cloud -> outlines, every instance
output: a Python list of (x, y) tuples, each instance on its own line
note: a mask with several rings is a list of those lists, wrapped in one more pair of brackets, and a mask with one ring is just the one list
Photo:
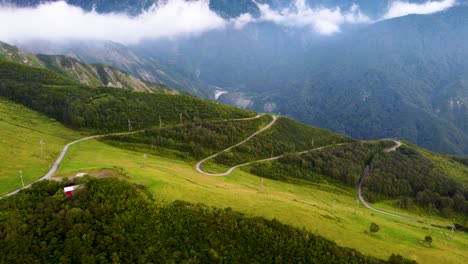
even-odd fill
[(235, 29), (241, 29), (248, 24), (251, 23), (257, 22), (258, 21), (254, 18), (253, 18), (251, 14), (248, 13), (242, 14), (238, 17), (230, 20)]
[(408, 15), (413, 14), (430, 14), (442, 11), (452, 7), (457, 4), (457, 0), (449, 0), (433, 1), (429, 0), (429, 1), (422, 3), (411, 3), (404, 1), (395, 1), (391, 3), (386, 13), (383, 17), (383, 19), (389, 19)]
[[(267, 4), (262, 4), (253, 0), (258, 6), (261, 12), (260, 17), (256, 18), (249, 14), (244, 14), (234, 19), (226, 20), (209, 9), (209, 0), (197, 0), (193, 1), (179, 0), (160, 0), (153, 7), (139, 15), (134, 17), (123, 14), (114, 13), (108, 14), (99, 14), (93, 11), (89, 12), (75, 6), (69, 5), (64, 1), (43, 3), (36, 7), (22, 8), (0, 5), (0, 40), (13, 43), (35, 40), (59, 41), (66, 40), (108, 40), (125, 44), (134, 44), (146, 39), (176, 38), (201, 34), (208, 31), (229, 28), (241, 29), (250, 23), (269, 22), (284, 26), (304, 28), (308, 28), (322, 35), (332, 35), (340, 32), (343, 26), (349, 24), (369, 24), (374, 22), (355, 5), (348, 9), (337, 7), (328, 8), (322, 7), (312, 7), (304, 0), (293, 0), (289, 7), (280, 9), (273, 9)], [(456, 0), (443, 0), (435, 1), (429, 0), (425, 3), (415, 4), (397, 0), (390, 4), (386, 13), (381, 20), (412, 14), (426, 14), (441, 11), (456, 5)]]
[(331, 35), (341, 31), (341, 26), (347, 24), (370, 23), (372, 22), (370, 18), (361, 12), (358, 6), (354, 5), (348, 10), (343, 11), (340, 7), (332, 8), (322, 8), (324, 7), (313, 8), (308, 5), (305, 0), (296, 0), (290, 7), (279, 10), (272, 10), (268, 4), (262, 4), (255, 1), (261, 12), (261, 16), (260, 21), (267, 21), (282, 25), (294, 27), (309, 27), (316, 32), (323, 35)]
[(0, 40), (15, 42), (27, 40), (110, 40), (126, 44), (136, 43), (144, 39), (172, 38), (189, 35), (198, 34), (211, 30), (223, 29), (227, 22), (209, 9), (209, 0), (194, 1), (171, 0), (169, 1), (161, 1), (159, 5), (155, 5), (150, 9), (135, 17), (131, 17), (124, 14), (99, 14), (95, 12), (87, 12), (77, 7), (72, 6), (62, 1), (42, 4), (35, 8), (17, 8), (5, 6), (0, 7)]

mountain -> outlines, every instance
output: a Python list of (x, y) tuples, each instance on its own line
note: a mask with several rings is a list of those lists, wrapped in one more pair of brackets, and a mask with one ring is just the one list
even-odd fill
[[(468, 18), (467, 7), (461, 5), (444, 12), (428, 15), (414, 15), (382, 21), (360, 29), (325, 39), (317, 37), (306, 30), (286, 28), (270, 24), (254, 24), (246, 26), (243, 30), (225, 30), (221, 32), (210, 32), (190, 40), (146, 42), (132, 48), (138, 53), (162, 61), (170, 61), (185, 71), (196, 76), (212, 96), (226, 103), (261, 111), (281, 113), (312, 125), (323, 127), (361, 139), (368, 138), (399, 137), (435, 151), (464, 154), (468, 153), (466, 97), (466, 61)], [(209, 87), (217, 87), (218, 97)]]
[(85, 41), (63, 42), (35, 41), (33, 42), (18, 43), (19, 49), (34, 53), (53, 55), (65, 55), (89, 64), (105, 64), (130, 73), (134, 76), (144, 81), (153, 83), (164, 84), (175, 89), (193, 94), (206, 95), (209, 93), (200, 87), (206, 87), (197, 80), (195, 73), (189, 72), (186, 69), (180, 68), (171, 61), (163, 61), (135, 53), (132, 49), (121, 44), (109, 41)]
[[(314, 50), (302, 58), (296, 57), (294, 63), (287, 66), (293, 70), (281, 67), (271, 72), (281, 80), (279, 85), (272, 82), (264, 84), (268, 89), (278, 91), (277, 98), (273, 101), (278, 104), (278, 111), (289, 114), (307, 123), (327, 128), (359, 138), (386, 137), (399, 137), (436, 151), (458, 153), (467, 153), (468, 118), (467, 109), (468, 88), (465, 81), (468, 75), (468, 65), (466, 61), (468, 42), (468, 7), (458, 7), (437, 14), (425, 16), (414, 15), (380, 22), (322, 48), (325, 52), (317, 54)], [(291, 89), (286, 92), (283, 86), (287, 86)]]
[(5, 59), (11, 61), (21, 63), (30, 66), (45, 68), (54, 71), (80, 83), (91, 86), (96, 86), (120, 88), (156, 93), (179, 93), (171, 89), (164, 85), (152, 83), (140, 80), (129, 74), (118, 69), (101, 64), (85, 64), (73, 58), (59, 55), (45, 55), (41, 54), (37, 55), (23, 52), (13, 46), (0, 42), (0, 59)]
[[(52, 261), (64, 254), (72, 254), (76, 260), (92, 260), (100, 253), (103, 260), (136, 257), (152, 260), (151, 247), (161, 246), (159, 258), (180, 261), (196, 256), (197, 260), (222, 256), (232, 259), (256, 258), (240, 246), (259, 244), (254, 252), (263, 247), (274, 248), (268, 255), (262, 254), (262, 259), (277, 259), (297, 256), (306, 261), (324, 258), (347, 262), (362, 255), (341, 247), (360, 249), (374, 257), (355, 261), (374, 263), (390, 257), (391, 263), (412, 263), (400, 257), (390, 255), (392, 251), (425, 263), (438, 263), (446, 259), (453, 263), (464, 263), (468, 241), (463, 231), (468, 219), (468, 167), (458, 158), (432, 153), (406, 142), (387, 140), (360, 141), (322, 129), (309, 126), (282, 116), (262, 115), (191, 96), (134, 92), (122, 89), (89, 87), (47, 69), (0, 60), (0, 128), (0, 144), (4, 159), (0, 178), (11, 184), (1, 190), (6, 192), (22, 186), (16, 172), (24, 169), (26, 184), (39, 179), (49, 168), (46, 164), (61, 152), (65, 154), (53, 181), (42, 181), (12, 196), (0, 200), (5, 216), (0, 222), (0, 234), (5, 234), (1, 256), (8, 262), (16, 262), (17, 252), (22, 252), (20, 263), (35, 255)], [(415, 220), (411, 223), (356, 206), (356, 191), (362, 181), (364, 197), (375, 206)], [(207, 239), (206, 234), (217, 234), (223, 230), (230, 230), (224, 239), (244, 253), (226, 249), (219, 236)], [(230, 208), (224, 210), (181, 202), (171, 203), (181, 199), (196, 203), (203, 202), (215, 207), (232, 207), (249, 215), (239, 215)], [(280, 224), (278, 220), (266, 221), (260, 217), (274, 217), (298, 227), (315, 230), (314, 234)], [(284, 231), (286, 243), (265, 246), (268, 236), (281, 237)], [(82, 185), (72, 197), (66, 197), (62, 187), (73, 184)], [(460, 230), (452, 237), (447, 226), (455, 222)], [(381, 233), (367, 231), (372, 222), (381, 226)], [(433, 246), (420, 240), (429, 235), (434, 238)], [(253, 226), (256, 239), (245, 242), (243, 238), (250, 237)], [(318, 231), (327, 239), (335, 239), (339, 247), (318, 235)], [(76, 178), (78, 173), (87, 173), (92, 177)], [(209, 177), (210, 173), (217, 175), (226, 171), (225, 177)], [(62, 151), (63, 141), (74, 141)], [(108, 133), (96, 139), (88, 135)], [(70, 248), (70, 240), (81, 242)], [(61, 242), (46, 243), (52, 237)], [(19, 220), (24, 228), (15, 230)], [(120, 237), (117, 242), (104, 237)], [(42, 242), (46, 245), (38, 249), (35, 245)], [(76, 256), (77, 248), (84, 251)], [(402, 249), (398, 242), (408, 245)], [(150, 250), (136, 251), (136, 247)], [(186, 254), (176, 253), (187, 249)], [(171, 238), (161, 238), (162, 233)], [(41, 144), (44, 136), (47, 144)], [(146, 229), (144, 223), (151, 223)]]
[[(307, 27), (289, 27), (267, 22), (248, 24), (241, 29), (229, 28), (180, 39), (146, 40), (138, 44), (126, 46), (111, 42), (83, 42), (59, 43), (35, 41), (28, 43), (19, 43), (22, 49), (36, 53), (63, 54), (88, 63), (103, 63), (126, 71), (143, 80), (167, 85), (182, 91), (257, 111), (280, 113), (309, 124), (322, 127), (360, 139), (398, 137), (435, 151), (460, 154), (468, 154), (468, 124), (466, 110), (466, 63), (463, 58), (467, 56), (467, 7), (461, 4), (446, 11), (428, 15), (413, 15), (362, 25), (350, 25), (340, 34), (324, 38), (313, 32)], [(361, 7), (362, 12), (377, 20), (387, 11), (390, 1), (367, 1), (324, 0), (307, 2), (313, 7), (339, 7), (346, 12), (354, 2)], [(210, 8), (226, 19), (231, 19), (248, 12), (254, 17), (258, 17), (258, 10), (252, 1), (218, 1), (210, 1)], [(89, 10), (94, 5), (99, 12), (132, 12), (148, 7), (148, 1), (125, 2), (107, 1), (68, 1)], [(278, 10), (291, 5), (292, 1), (261, 1)], [(21, 5), (36, 5), (38, 1), (9, 1)], [(410, 1), (417, 4), (425, 1)]]
[(367, 138), (398, 137), (435, 151), (453, 153), (468, 153), (466, 102), (466, 85), (467, 67), (465, 59), (467, 47), (468, 15), (467, 6), (458, 6), (444, 12), (430, 15), (413, 15), (379, 22), (356, 31), (325, 39), (320, 39), (300, 29), (294, 30), (267, 24), (246, 26), (242, 31), (230, 30), (209, 33), (186, 41), (178, 41), (176, 52), (168, 48), (173, 42), (144, 43), (133, 48), (146, 56), (157, 58), (162, 61), (176, 61), (178, 66), (198, 75), (200, 81), (224, 92), (217, 98), (223, 102), (260, 111), (270, 111), (287, 115), (309, 124), (327, 128), (362, 139)]
[[(269, 166), (261, 165), (248, 168), (249, 172), (268, 178), (296, 183), (297, 179), (308, 182), (318, 182), (325, 180), (355, 188), (367, 164), (373, 169), (367, 179), (372, 202), (381, 199), (371, 196), (399, 198), (403, 196), (415, 200), (429, 192), (433, 195), (418, 204), (436, 209), (442, 214), (465, 213), (468, 208), (468, 179), (463, 174), (467, 172), (463, 165), (445, 167), (446, 159), (437, 161), (433, 155), (406, 143), (395, 155), (385, 155), (385, 150), (394, 145), (393, 141), (379, 141), (359, 142), (346, 136), (333, 133), (327, 130), (311, 127), (284, 117), (255, 116), (252, 112), (185, 95), (135, 93), (118, 89), (99, 89), (79, 85), (70, 79), (50, 71), (10, 62), (0, 61), (0, 95), (8, 99), (56, 119), (65, 125), (74, 129), (113, 132), (137, 130), (132, 134), (110, 136), (103, 141), (120, 148), (127, 148), (141, 152), (167, 156), (168, 152), (153, 147), (159, 146), (184, 159), (201, 159), (221, 151), (210, 164), (200, 167), (217, 173), (221, 166), (234, 166), (274, 157)], [(270, 129), (238, 147), (228, 148), (269, 124)], [(453, 201), (442, 203), (440, 199)], [(233, 124), (231, 120), (240, 121)]]

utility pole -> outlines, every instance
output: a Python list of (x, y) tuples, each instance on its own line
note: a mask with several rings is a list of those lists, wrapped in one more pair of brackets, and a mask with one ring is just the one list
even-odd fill
[(147, 155), (145, 152), (143, 155), (144, 160), (143, 165), (144, 168), (145, 166), (146, 160), (148, 156)]
[(25, 187), (24, 181), (23, 178), (23, 171), (21, 170), (19, 171), (22, 184), (23, 188)]
[(357, 214), (358, 207), (360, 203), (359, 199), (356, 199), (356, 206), (354, 214)]
[(41, 159), (43, 156), (43, 145), (45, 145), (45, 142), (41, 139), (39, 143), (41, 147)]
[(128, 127), (130, 133), (132, 131), (132, 127), (130, 119), (128, 119)]
[(234, 143), (233, 134), (233, 129), (232, 122), (230, 123), (231, 133), (231, 143)]

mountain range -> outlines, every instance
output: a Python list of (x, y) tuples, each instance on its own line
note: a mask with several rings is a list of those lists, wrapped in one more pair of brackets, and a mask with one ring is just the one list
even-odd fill
[[(466, 54), (468, 49), (468, 9), (462, 1), (444, 11), (381, 19), (395, 1), (347, 1), (343, 0), (301, 1), (233, 1), (213, 0), (208, 3), (211, 10), (227, 21), (233, 20), (246, 13), (260, 20), (255, 23), (249, 23), (240, 28), (229, 27), (222, 30), (214, 30), (188, 37), (146, 40), (136, 43), (124, 45), (109, 41), (88, 41), (58, 42), (42, 40), (13, 43), (24, 50), (35, 53), (64, 54), (84, 62), (106, 64), (129, 72), (142, 80), (164, 84), (182, 91), (245, 108), (263, 112), (280, 113), (311, 125), (322, 127), (360, 139), (398, 137), (435, 151), (458, 154), (468, 154), (468, 99)], [(262, 19), (261, 4), (268, 4), (272, 11), (288, 9), (290, 13), (300, 16), (293, 4), (302, 3), (312, 10), (340, 8), (342, 14), (357, 4), (360, 12), (369, 18), (369, 22), (341, 25), (339, 33), (323, 37), (308, 26), (290, 26)], [(66, 1), (87, 10), (95, 10), (100, 13), (123, 12), (135, 17), (151, 6), (154, 1)], [(8, 1), (4, 2), (22, 6), (34, 6), (44, 1)], [(410, 2), (416, 4), (428, 3), (422, 0)]]

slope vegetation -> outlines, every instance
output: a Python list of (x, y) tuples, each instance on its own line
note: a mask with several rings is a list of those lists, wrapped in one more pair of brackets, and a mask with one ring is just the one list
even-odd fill
[[(58, 176), (72, 176), (79, 172), (87, 172), (98, 175), (104, 170), (123, 171), (125, 180), (147, 186), (157, 198), (168, 202), (179, 200), (201, 203), (222, 208), (229, 207), (250, 215), (261, 216), (271, 219), (275, 218), (283, 222), (318, 233), (342, 246), (353, 248), (370, 255), (386, 259), (393, 253), (397, 253), (422, 263), (464, 263), (467, 256), (466, 247), (468, 239), (465, 233), (457, 231), (453, 238), (450, 234), (450, 229), (442, 229), (422, 223), (427, 222), (446, 227), (454, 221), (421, 212), (417, 215), (414, 210), (404, 212), (392, 206), (388, 207), (384, 204), (376, 204), (377, 208), (392, 211), (418, 219), (420, 223), (412, 223), (378, 214), (356, 205), (357, 189), (329, 182), (288, 183), (266, 178), (263, 181), (258, 177), (242, 170), (236, 170), (226, 177), (208, 177), (195, 171), (193, 162), (188, 162), (183, 159), (149, 154), (145, 158), (143, 153), (117, 148), (94, 140), (73, 146), (65, 159)], [(427, 234), (433, 237), (432, 247), (423, 246), (420, 242)], [(373, 221), (381, 227), (377, 234), (369, 234), (369, 226)]]
[[(389, 262), (362, 255), (354, 250), (340, 247), (320, 236), (285, 225), (275, 220), (271, 221), (260, 218), (252, 218), (228, 209), (224, 210), (182, 202), (168, 204), (154, 203), (141, 187), (113, 179), (85, 179), (80, 182), (84, 186), (71, 198), (66, 198), (63, 189), (64, 183), (42, 182), (14, 197), (0, 201), (0, 207), (3, 213), (3, 219), (0, 223), (0, 233), (3, 237), (0, 241), (1, 262), (16, 263), (33, 262), (39, 259), (48, 262), (123, 262), (185, 262), (196, 263), (219, 262), (245, 263), (249, 262), (266, 263), (286, 261), (312, 263), (414, 263), (392, 255)], [(29, 208), (41, 208), (32, 212)], [(17, 229), (20, 225), (25, 227)]]
[(128, 73), (106, 65), (100, 64), (85, 64), (73, 58), (59, 55), (45, 55), (41, 54), (37, 55), (23, 52), (16, 47), (0, 42), (0, 59), (3, 59), (23, 64), (29, 66), (44, 68), (54, 71), (82, 84), (95, 87), (109, 87), (133, 90), (155, 93), (166, 93), (177, 94), (178, 92), (164, 85), (147, 82), (139, 79)]
[(1, 196), (22, 186), (19, 172), (21, 169), (24, 179), (24, 183), (27, 184), (39, 178), (45, 174), (58, 156), (64, 145), (73, 140), (81, 137), (79, 133), (73, 131), (65, 127), (53, 119), (44, 116), (25, 107), (0, 98), (0, 179), (2, 183), (0, 186), (0, 196)]
[(33, 68), (10, 62), (0, 61), (0, 95), (22, 104), (56, 119), (69, 126), (77, 128), (86, 128), (104, 131), (119, 131), (131, 129), (136, 130), (151, 127), (162, 122), (166, 124), (175, 124), (183, 122), (190, 123), (197, 120), (233, 119), (254, 116), (253, 112), (242, 110), (189, 96), (179, 95), (151, 94), (135, 92), (109, 88), (92, 88), (84, 86), (53, 72), (37, 68)]

